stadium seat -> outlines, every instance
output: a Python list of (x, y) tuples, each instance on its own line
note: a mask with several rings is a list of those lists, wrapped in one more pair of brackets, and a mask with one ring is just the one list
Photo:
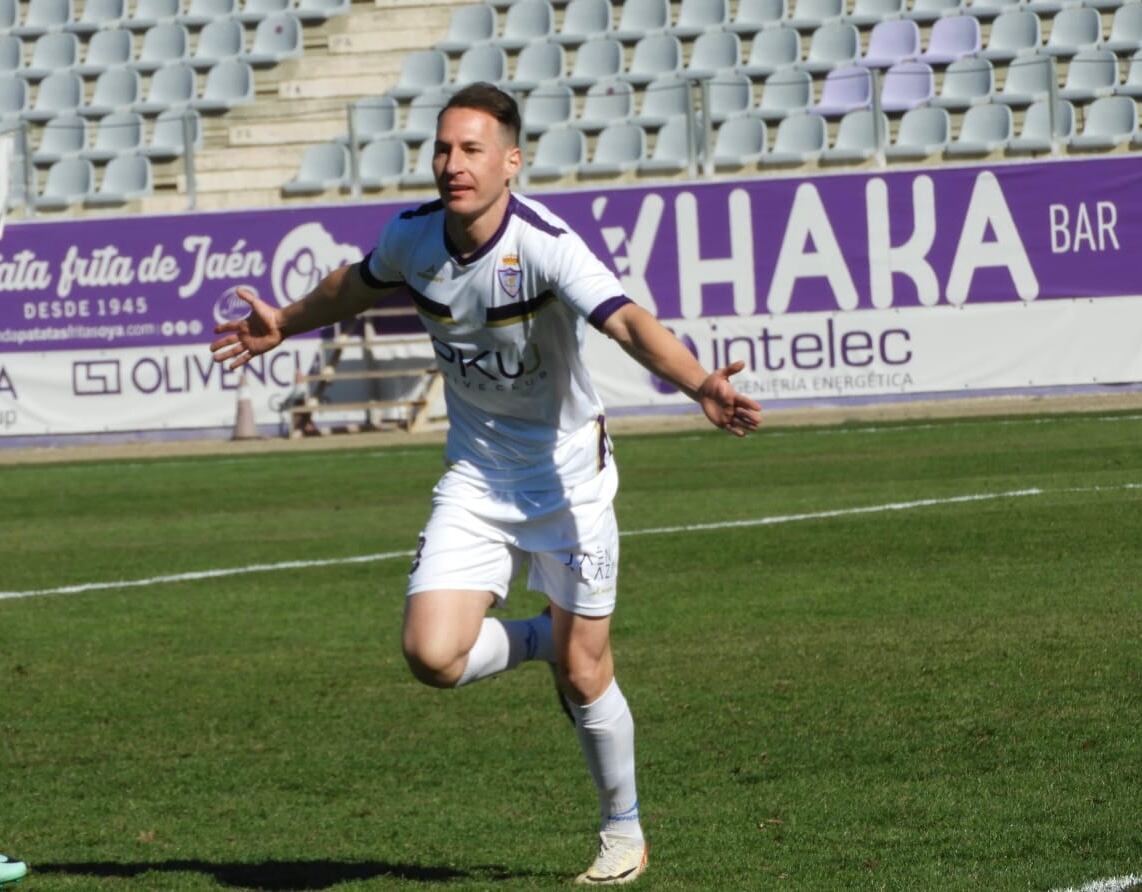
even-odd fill
[(363, 190), (374, 191), (399, 185), (400, 177), (406, 173), (408, 168), (408, 148), (403, 140), (393, 137), (383, 137), (369, 142), (361, 149), (358, 163), (360, 184)]
[(936, 107), (919, 107), (906, 112), (901, 119), (895, 142), (887, 146), (885, 150), (886, 157), (893, 160), (922, 160), (930, 156), (943, 152), (949, 140), (951, 127), (949, 114), (945, 109)]
[(945, 154), (949, 156), (984, 156), (998, 150), (1005, 149), (1013, 135), (1013, 117), (1010, 107), (995, 102), (973, 106), (966, 111), (962, 121), (959, 134), (946, 147)]
[(675, 173), (688, 170), (690, 163), (690, 137), (689, 124), (685, 116), (670, 118), (658, 129), (650, 156), (637, 163), (636, 169), (639, 174), (652, 174)]
[(642, 86), (663, 75), (682, 71), (683, 48), (678, 38), (669, 34), (653, 34), (640, 39), (634, 47), (629, 68), (620, 76), (631, 83)]
[(93, 191), (95, 178), (94, 167), (90, 161), (80, 158), (66, 158), (56, 162), (49, 168), (42, 192), (32, 200), (32, 205), (39, 210), (64, 210), (72, 205), (82, 203)]
[[(184, 156), (187, 146), (187, 136), (189, 135), (191, 148), (200, 149), (203, 141), (201, 118), (198, 112), (188, 107), (168, 109), (160, 113), (155, 121), (149, 142), (141, 151), (148, 157), (157, 161), (168, 161)], [(187, 121), (191, 132), (186, 133)]]
[(27, 66), (16, 72), (21, 76), (33, 81), (38, 81), (57, 71), (73, 70), (79, 61), (79, 41), (77, 35), (67, 32), (52, 32), (40, 36), (33, 43), (32, 54)]
[(573, 89), (565, 83), (543, 84), (529, 93), (523, 101), (521, 115), (524, 134), (537, 135), (552, 127), (566, 125), (573, 119), (575, 104)]
[(100, 119), (91, 147), (84, 150), (82, 156), (94, 162), (106, 162), (122, 154), (133, 154), (141, 151), (143, 147), (143, 119), (139, 113), (131, 111), (123, 111), (110, 114)]
[(540, 134), (533, 160), (527, 169), (528, 178), (534, 180), (545, 180), (559, 179), (574, 173), (586, 158), (586, 137), (582, 131), (568, 127), (553, 127)]
[(23, 66), (23, 49), (22, 40), (15, 35), (0, 33), (0, 76), (18, 76)]
[(1135, 99), (1142, 98), (1142, 48), (1132, 55), (1127, 66), (1125, 77), (1122, 82), (1115, 90), (1116, 95), (1128, 96)]
[(288, 182), (281, 187), (282, 193), (289, 196), (321, 194), (327, 190), (347, 187), (349, 183), (350, 161), (348, 148), (344, 145), (336, 142), (326, 142), (308, 146), (304, 151), (297, 174)]
[(823, 84), (820, 99), (810, 110), (824, 117), (836, 117), (858, 109), (870, 107), (872, 99), (872, 76), (868, 69), (858, 66), (849, 66), (832, 70), (827, 74)]
[(862, 109), (847, 113), (840, 120), (835, 138), (832, 146), (822, 151), (820, 161), (830, 163), (854, 163), (868, 160), (881, 150), (888, 138), (889, 130), (888, 117), (883, 113), (879, 113), (879, 130), (877, 126), (878, 117), (869, 109)]
[[(353, 130), (356, 143), (361, 145), (376, 139), (395, 135), (398, 130), (398, 104), (392, 96), (386, 94), (379, 97), (366, 97), (349, 105), (348, 113), (352, 118)], [(348, 131), (336, 139), (346, 144), (350, 143), (350, 135)]]
[(204, 28), (215, 22), (226, 21), (238, 14), (238, 5), (237, 0), (189, 0), (186, 9), (179, 15), (177, 20), (189, 28), (196, 29)]
[(17, 0), (0, 0), (0, 32), (8, 33), (16, 26), (18, 18), (18, 9)]
[(437, 116), (448, 101), (448, 95), (442, 91), (429, 91), (413, 98), (409, 106), (404, 125), (398, 132), (401, 138), (410, 143), (419, 143), (435, 134)]
[(783, 67), (800, 64), (802, 51), (800, 32), (790, 26), (784, 25), (776, 25), (757, 33), (752, 40), (749, 56), (740, 68), (741, 72), (754, 79), (764, 78)]
[(249, 64), (239, 60), (224, 60), (207, 71), (202, 96), (191, 101), (192, 106), (203, 113), (221, 113), (237, 106), (253, 102), (255, 97), (254, 71)]
[(396, 84), (385, 92), (394, 99), (410, 99), (425, 91), (434, 91), (443, 89), (448, 82), (449, 70), (448, 55), (441, 49), (429, 49), (407, 53), (403, 58)]
[(1006, 12), (1017, 10), (1021, 7), (1023, 0), (969, 0), (965, 10), (969, 14), (978, 19), (986, 21), (993, 19)]
[(72, 0), (29, 0), (23, 22), (10, 28), (9, 33), (24, 38), (35, 38), (47, 33), (63, 29), (74, 18)]
[(917, 58), (921, 61), (934, 65), (946, 65), (963, 58), (975, 56), (980, 53), (982, 47), (981, 30), (979, 20), (970, 15), (956, 15), (938, 19), (933, 24), (929, 35), (928, 46)]
[(738, 0), (734, 16), (729, 25), (729, 29), (739, 34), (756, 35), (764, 29), (784, 24), (788, 16), (787, 0)]
[(813, 31), (803, 65), (806, 70), (816, 73), (824, 73), (839, 67), (851, 65), (858, 59), (860, 51), (860, 36), (856, 26), (846, 22), (837, 21), (825, 24)]
[(501, 47), (493, 44), (479, 44), (470, 47), (462, 53), (457, 64), (457, 68), (451, 84), (451, 88), (458, 88), (477, 82), (500, 83), (507, 78), (508, 60), (505, 50)]
[(578, 48), (570, 74), (563, 78), (563, 82), (575, 89), (585, 89), (597, 81), (619, 76), (623, 69), (623, 48), (617, 39), (608, 37), (590, 39)]
[(934, 75), (932, 67), (925, 62), (913, 61), (905, 61), (892, 66), (884, 75), (881, 90), (881, 109), (890, 113), (906, 111), (928, 104), (934, 99)]
[(241, 58), (245, 50), (245, 29), (235, 18), (221, 18), (208, 24), (200, 31), (194, 52), (190, 59), (190, 64), (197, 70), (206, 70), (224, 60)]
[(725, 120), (717, 130), (712, 157), (714, 168), (721, 171), (730, 170), (737, 170), (753, 164), (759, 163), (766, 150), (767, 135), (765, 122), (758, 118), (750, 115), (741, 115)]
[(1080, 51), (1070, 60), (1064, 85), (1058, 95), (1064, 99), (1081, 102), (1086, 102), (1102, 96), (1113, 95), (1118, 84), (1118, 60), (1115, 54), (1108, 50), (1097, 49)]
[(611, 123), (601, 131), (596, 139), (594, 153), (590, 161), (579, 166), (579, 176), (609, 176), (635, 171), (641, 161), (646, 160), (646, 135), (642, 128), (630, 122)]
[(963, 11), (963, 0), (913, 0), (911, 7), (904, 12), (905, 17), (923, 23), (931, 23), (943, 16), (957, 14)]
[(75, 66), (75, 71), (85, 77), (94, 77), (109, 69), (129, 64), (133, 56), (133, 42), (131, 32), (121, 28), (115, 28), (97, 31), (88, 42), (84, 61)]
[(451, 14), (448, 29), (444, 38), (435, 44), (434, 48), (449, 54), (458, 54), (475, 44), (489, 41), (495, 36), (498, 20), (496, 10), (483, 2), (470, 5), (457, 6)]
[(146, 156), (138, 154), (126, 154), (117, 156), (110, 160), (104, 170), (103, 176), (97, 189), (85, 198), (84, 203), (86, 207), (106, 207), (122, 205), (129, 201), (149, 195), (153, 192), (153, 174), (150, 160)]
[(824, 24), (841, 20), (844, 13), (844, 0), (794, 0), (794, 5), (790, 13), (788, 23), (799, 30), (805, 31), (814, 30)]
[(708, 113), (713, 124), (719, 124), (727, 119), (749, 111), (753, 102), (753, 83), (746, 75), (731, 72), (722, 74), (708, 82), (709, 100)]
[(1081, 50), (1094, 48), (1102, 41), (1101, 22), (1098, 10), (1087, 7), (1067, 7), (1058, 12), (1054, 17), (1049, 35), (1043, 49), (1049, 55), (1063, 57), (1072, 56)]
[(694, 39), (706, 32), (724, 29), (729, 23), (729, 5), (727, 0), (681, 0), (678, 17), (674, 24), (668, 28), (669, 32), (684, 40)]
[(1126, 96), (1110, 96), (1097, 99), (1086, 109), (1084, 126), (1081, 133), (1071, 137), (1067, 142), (1068, 148), (1083, 150), (1108, 150), (1128, 143), (1136, 138), (1138, 127), (1137, 109), (1133, 99)]
[(288, 12), (291, 4), (289, 0), (243, 0), (237, 17), (244, 23), (255, 25), (267, 16)]
[(435, 181), (432, 164), (435, 152), (435, 141), (432, 137), (421, 142), (416, 149), (416, 159), (411, 169), (401, 174), (398, 181), (402, 187), (419, 188), (431, 186)]
[(562, 25), (552, 38), (559, 44), (569, 46), (578, 46), (593, 38), (607, 37), (613, 25), (611, 5), (609, 0), (570, 0), (564, 11)]
[(308, 24), (319, 24), (337, 16), (350, 14), (351, 8), (351, 0), (296, 0), (290, 11), (302, 22)]
[[(1028, 107), (1025, 113), (1019, 137), (1014, 138), (1009, 142), (1008, 151), (1014, 153), (1051, 152), (1055, 141), (1052, 136), (1048, 101), (1039, 101)], [(1057, 100), (1056, 105), (1056, 123), (1055, 138), (1061, 142), (1067, 142), (1075, 133), (1075, 113), (1073, 104), (1066, 100)]]
[(250, 47), (240, 58), (252, 67), (271, 67), (285, 60), (298, 58), (303, 55), (304, 43), (303, 28), (299, 19), (291, 12), (268, 14), (256, 26)]
[(502, 34), (493, 40), (496, 45), (505, 50), (518, 51), (532, 41), (551, 38), (554, 33), (555, 12), (548, 0), (518, 0), (507, 8)]
[(685, 69), (686, 76), (692, 79), (708, 79), (740, 67), (741, 61), (741, 41), (737, 35), (729, 31), (710, 31), (699, 35), (692, 43), (690, 57)]
[(588, 89), (579, 116), (572, 121), (573, 126), (586, 132), (597, 132), (614, 123), (625, 121), (633, 115), (634, 90), (630, 83), (616, 79), (599, 82)]
[(1142, 47), (1142, 2), (1128, 2), (1120, 6), (1113, 14), (1110, 29), (1106, 38), (1100, 45), (1103, 49), (1107, 49), (1117, 53), (1133, 52)]
[(123, 26), (133, 31), (145, 31), (160, 24), (174, 23), (177, 19), (180, 9), (180, 0), (137, 0), (133, 14), (123, 21)]
[(1024, 5), (1026, 9), (1049, 19), (1059, 12), (1066, 6), (1071, 5), (1080, 5), (1076, 0), (1024, 0)]
[(6, 126), (18, 124), (29, 106), (29, 90), (28, 83), (21, 78), (13, 76), (0, 76), (0, 121)]
[(36, 122), (44, 122), (60, 114), (78, 113), (84, 97), (83, 82), (79, 75), (69, 70), (53, 72), (40, 82), (34, 104), (22, 114), (25, 120)]
[(549, 41), (543, 40), (531, 43), (524, 47), (517, 56), (514, 75), (503, 84), (508, 90), (527, 93), (543, 84), (556, 82), (561, 79), (566, 67), (565, 52), (562, 45)]
[(1037, 100), (1046, 99), (1051, 89), (1051, 82), (1055, 75), (1053, 63), (1050, 57), (1038, 55), (1020, 57), (1009, 64), (1003, 88), (993, 97), (996, 101), (1016, 107), (1026, 106)]
[(670, 23), (670, 9), (669, 0), (626, 0), (621, 5), (621, 12), (619, 21), (612, 36), (624, 43), (634, 43), (648, 35), (665, 32)]
[(980, 55), (984, 58), (994, 61), (1010, 61), (1021, 55), (1037, 53), (1041, 42), (1041, 24), (1037, 15), (1027, 10), (1018, 9), (1001, 13), (992, 23), (987, 45)]
[(146, 115), (156, 115), (169, 108), (182, 108), (195, 101), (196, 93), (196, 79), (194, 70), (188, 63), (176, 63), (159, 69), (152, 75), (145, 98), (135, 103), (132, 109)]
[(87, 144), (87, 127), (84, 119), (76, 115), (60, 115), (46, 123), (41, 132), (40, 143), (32, 154), (33, 163), (38, 166), (47, 166), (64, 158), (79, 157)]
[(862, 28), (874, 26), (879, 23), (893, 20), (899, 18), (904, 10), (904, 0), (854, 0), (852, 11), (844, 16), (844, 20)]
[(91, 118), (99, 118), (116, 112), (135, 109), (142, 98), (143, 82), (140, 74), (133, 69), (124, 67), (108, 68), (96, 79), (90, 99), (79, 110), (79, 114)]
[(757, 111), (758, 116), (765, 120), (778, 120), (793, 112), (807, 110), (812, 100), (813, 88), (811, 75), (797, 65), (777, 70), (766, 78)]
[(868, 68), (886, 69), (900, 62), (914, 59), (920, 54), (921, 48), (920, 28), (915, 22), (906, 18), (879, 22), (872, 27), (864, 55), (860, 57), (860, 64)]
[(966, 58), (957, 61), (948, 66), (944, 73), (941, 90), (938, 96), (932, 100), (932, 104), (942, 108), (957, 110), (963, 110), (973, 105), (992, 101), (995, 90), (995, 70), (991, 62), (983, 58)]
[(818, 160), (827, 143), (827, 127), (825, 119), (815, 114), (795, 114), (783, 119), (778, 126), (772, 150), (759, 159), (762, 165), (769, 166), (810, 163)]
[(638, 114), (631, 119), (648, 131), (664, 126), (670, 119), (681, 116), (685, 117), (689, 113), (692, 102), (691, 86), (687, 80), (673, 75), (667, 75), (652, 82), (643, 90)]
[(144, 32), (140, 51), (132, 66), (143, 72), (152, 72), (165, 65), (188, 61), (190, 40), (188, 28), (177, 22), (156, 24)]
[(105, 29), (118, 28), (121, 24), (126, 15), (126, 5), (125, 0), (85, 0), (82, 12), (79, 17), (68, 22), (63, 26), (64, 30), (84, 36), (93, 35)]

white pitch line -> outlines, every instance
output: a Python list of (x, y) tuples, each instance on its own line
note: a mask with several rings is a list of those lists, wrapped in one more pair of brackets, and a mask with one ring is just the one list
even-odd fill
[[(623, 537), (655, 535), (765, 526), (807, 521), (911, 510), (927, 507), (1030, 497), (1053, 494), (1069, 494), (1142, 489), (1142, 483), (1126, 483), (1113, 486), (1074, 487), (1051, 490), (1035, 488), (924, 499), (867, 506), (727, 521), (637, 529), (619, 533)], [(0, 592), (0, 601), (50, 595), (76, 594), (111, 589), (132, 588), (275, 571), (375, 562), (413, 556), (413, 551), (397, 551), (329, 559), (299, 560), (183, 573), (138, 579), (87, 583), (33, 590)]]
[(1129, 875), (1092, 881), (1080, 887), (1070, 887), (1066, 889), (1053, 890), (1055, 892), (1125, 892), (1137, 886), (1142, 886), (1142, 876)]

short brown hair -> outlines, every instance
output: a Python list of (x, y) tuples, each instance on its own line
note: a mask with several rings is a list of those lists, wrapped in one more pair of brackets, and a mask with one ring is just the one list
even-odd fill
[(522, 126), (518, 105), (512, 96), (487, 82), (477, 82), (465, 86), (451, 96), (440, 113), (441, 115), (450, 108), (466, 108), (480, 110), (491, 115), (506, 129), (510, 137), (511, 145), (518, 145)]

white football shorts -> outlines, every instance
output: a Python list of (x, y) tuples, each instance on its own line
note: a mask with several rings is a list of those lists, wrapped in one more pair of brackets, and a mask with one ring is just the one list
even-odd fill
[(511, 581), (525, 563), (529, 563), (528, 588), (542, 593), (565, 610), (584, 616), (607, 616), (615, 609), (620, 540), (612, 504), (618, 478), (612, 461), (596, 477), (565, 492), (497, 493), (474, 481), (448, 471), (434, 489), (432, 513), (420, 537), (409, 575), (408, 595), (431, 590), (492, 591), (498, 606), (505, 602)]

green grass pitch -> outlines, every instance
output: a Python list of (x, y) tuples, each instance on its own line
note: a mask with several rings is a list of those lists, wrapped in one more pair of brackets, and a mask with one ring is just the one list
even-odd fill
[[(653, 850), (642, 890), (1054, 890), (1142, 870), (1142, 416), (1121, 413), (767, 431), (744, 442), (716, 433), (618, 437), (623, 558), (614, 636), (620, 679), (636, 717), (642, 807)], [(3, 467), (0, 480), (0, 849), (32, 865), (20, 891), (93, 890), (562, 889), (591, 859), (597, 805), (572, 733), (555, 705), (546, 668), (536, 665), (455, 693), (419, 687), (405, 671), (397, 644), (407, 558), (342, 560), (411, 550), (441, 466), (439, 446)], [(11, 593), (201, 573), (185, 580), (20, 598)], [(542, 601), (518, 586), (506, 615), (531, 614)], [(289, 561), (333, 563), (212, 576), (206, 573)]]

